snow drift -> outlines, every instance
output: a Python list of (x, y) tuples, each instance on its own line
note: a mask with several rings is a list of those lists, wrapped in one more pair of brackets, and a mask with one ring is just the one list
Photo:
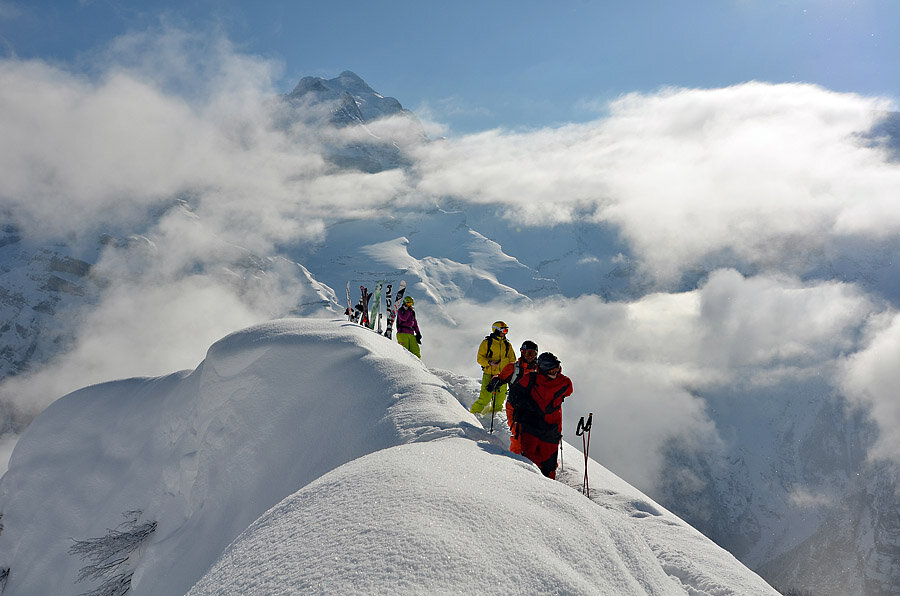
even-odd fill
[[(476, 396), (460, 393), (399, 346), (363, 328), (339, 321), (289, 319), (275, 321), (237, 332), (214, 344), (198, 368), (163, 377), (122, 380), (86, 388), (59, 399), (36, 419), (19, 442), (0, 485), (0, 569), (7, 569), (4, 594), (87, 594), (115, 575), (136, 594), (171, 594), (421, 593), (650, 594), (777, 594), (765, 582), (695, 530), (591, 460), (591, 500), (565, 484), (580, 484), (584, 468), (570, 456), (558, 482), (544, 478), (530, 462), (507, 451), (501, 436), (488, 434), (465, 408)], [(127, 548), (115, 553), (109, 538), (132, 532), (139, 523), (148, 531)], [(93, 544), (97, 539), (109, 549), (92, 560), (72, 546)], [(135, 523), (123, 526), (123, 514)]]

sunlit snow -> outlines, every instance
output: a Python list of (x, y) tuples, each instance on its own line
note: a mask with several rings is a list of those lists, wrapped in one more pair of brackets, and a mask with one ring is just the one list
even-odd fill
[(531, 462), (508, 451), (499, 416), (492, 435), (465, 409), (475, 397), (475, 381), (443, 371), (432, 371), (398, 345), (370, 331), (344, 321), (282, 319), (237, 332), (214, 344), (198, 368), (158, 378), (127, 379), (86, 388), (58, 400), (36, 419), (19, 442), (0, 485), (3, 531), (0, 537), (0, 566), (10, 568), (4, 594), (74, 594), (90, 592), (101, 580), (74, 581), (87, 563), (69, 552), (75, 541), (101, 537), (120, 525), (126, 511), (158, 526), (116, 571), (130, 574), (135, 595), (302, 594), (661, 594), (721, 595), (778, 594), (758, 577), (702, 535), (594, 461), (589, 466), (590, 499), (581, 493), (584, 476), (582, 445), (565, 444), (563, 469), (558, 481), (546, 479)]

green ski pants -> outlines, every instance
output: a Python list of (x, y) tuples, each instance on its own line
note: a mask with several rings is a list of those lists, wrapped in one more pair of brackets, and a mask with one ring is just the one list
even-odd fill
[(507, 393), (507, 385), (504, 384), (499, 387), (496, 393), (487, 392), (486, 387), (493, 375), (489, 373), (484, 373), (482, 379), (480, 395), (470, 409), (470, 412), (477, 414), (489, 414), (491, 410), (491, 404), (492, 398), (494, 404), (493, 409), (495, 413), (500, 412), (503, 407)]

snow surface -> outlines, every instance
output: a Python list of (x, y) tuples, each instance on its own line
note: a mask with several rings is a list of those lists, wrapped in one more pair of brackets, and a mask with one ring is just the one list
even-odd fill
[(465, 409), (475, 398), (476, 381), (429, 369), (399, 345), (360, 327), (342, 321), (283, 319), (245, 329), (216, 342), (198, 368), (158, 378), (127, 379), (85, 388), (59, 399), (37, 418), (18, 443), (0, 485), (0, 567), (10, 568), (4, 595), (75, 594), (91, 591), (97, 582), (75, 581), (85, 562), (68, 553), (75, 541), (102, 536), (122, 522), (124, 512), (141, 511), (141, 521), (157, 521), (157, 528), (125, 564), (134, 571), (131, 588), (135, 595), (314, 594), (656, 594), (726, 595), (778, 594), (727, 552), (594, 461), (589, 462), (590, 500), (580, 492), (584, 471), (581, 449), (564, 444), (564, 467), (558, 482), (543, 477), (532, 463), (507, 451), (500, 418), (492, 435)]

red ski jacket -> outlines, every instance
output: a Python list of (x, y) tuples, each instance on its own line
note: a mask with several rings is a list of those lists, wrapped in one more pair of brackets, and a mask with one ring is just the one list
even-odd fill
[[(513, 403), (516, 413), (516, 421), (522, 425), (522, 431), (546, 440), (551, 439), (554, 434), (561, 433), (562, 421), (562, 414), (561, 409), (564, 398), (572, 394), (573, 388), (571, 380), (561, 373), (554, 379), (538, 372), (532, 372), (522, 376), (515, 384), (515, 396), (511, 395), (510, 399), (514, 401), (521, 401), (517, 397), (521, 394), (522, 407), (517, 403)], [(547, 442), (559, 442), (557, 438)]]
[(520, 376), (523, 376), (530, 372), (536, 371), (537, 362), (535, 358), (530, 363), (520, 357), (517, 361), (507, 364), (503, 369), (499, 375), (501, 383), (515, 382), (514, 376), (516, 371), (516, 366), (518, 365), (521, 372)]

